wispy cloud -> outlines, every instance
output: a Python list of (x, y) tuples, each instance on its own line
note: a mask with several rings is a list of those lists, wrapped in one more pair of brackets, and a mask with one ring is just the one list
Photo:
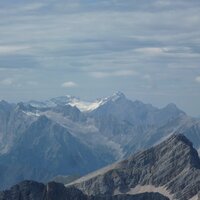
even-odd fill
[(190, 47), (186, 47), (182, 46), (183, 47), (171, 46), (166, 46), (162, 47), (162, 46), (160, 47), (146, 47), (136, 48), (134, 51), (134, 52), (147, 55), (154, 56), (167, 56), (173, 58), (174, 56), (177, 57), (185, 57), (190, 58), (195, 57), (200, 58), (200, 54), (197, 52), (198, 53), (193, 52), (193, 51)]
[[(200, 50), (199, 46), (200, 40), (200, 0), (145, 0), (141, 1), (135, 0), (115, 0), (89, 1), (71, 0), (51, 1), (43, 1), (35, 0), (31, 4), (24, 0), (16, 4), (15, 0), (0, 1), (0, 81), (8, 77), (15, 77), (15, 73), (23, 75), (14, 81), (21, 83), (25, 89), (18, 92), (25, 97), (29, 89), (37, 86), (26, 82), (32, 80), (38, 80), (38, 97), (62, 94), (65, 88), (75, 87), (77, 83), (69, 81), (61, 86), (60, 80), (77, 80), (83, 84), (74, 91), (77, 95), (86, 97), (90, 95), (92, 90), (95, 96), (99, 96), (100, 88), (103, 95), (119, 89), (130, 93), (137, 90), (145, 94), (144, 85), (156, 85), (156, 93), (176, 93), (177, 88), (183, 88), (179, 93), (185, 94), (186, 86), (190, 93), (197, 94), (200, 89), (193, 79), (200, 73)], [(16, 91), (14, 86), (4, 90), (1, 83), (1, 95), (16, 97)], [(148, 90), (148, 94), (155, 93), (155, 86)], [(164, 103), (173, 99), (162, 99)], [(176, 88), (172, 88), (169, 84), (174, 84)], [(118, 81), (125, 78), (127, 81)], [(23, 81), (27, 83), (25, 88)], [(99, 78), (95, 82), (94, 78)], [(200, 101), (200, 94), (198, 100)]]
[(38, 82), (34, 81), (27, 81), (27, 85), (32, 86), (38, 86), (40, 84)]
[(18, 14), (19, 15), (23, 14), (27, 12), (37, 11), (46, 6), (47, 4), (39, 2), (34, 2), (36, 3), (28, 3), (24, 4), (20, 3), (16, 4), (12, 3), (10, 5), (9, 2), (6, 6), (6, 2), (4, 5), (4, 9), (0, 9), (0, 14), (10, 14), (14, 15)]
[(113, 77), (121, 77), (130, 76), (134, 76), (138, 74), (136, 71), (132, 70), (117, 70), (119, 71), (104, 72), (106, 71), (102, 72), (103, 71), (90, 72), (89, 75), (96, 78), (100, 78)]
[(152, 76), (148, 74), (144, 74), (146, 75), (143, 75), (143, 79), (148, 80), (152, 80)]
[(200, 83), (200, 76), (197, 76), (195, 79), (196, 82)]
[(62, 83), (61, 87), (66, 88), (73, 88), (78, 86), (77, 83), (70, 81)]
[(11, 78), (8, 78), (4, 79), (0, 81), (0, 85), (10, 86), (14, 84), (14, 80)]
[(30, 46), (22, 45), (0, 45), (0, 55), (7, 55), (12, 54), (16, 53), (15, 54), (20, 52), (22, 51), (24, 52), (31, 48)]
[(30, 3), (32, 4), (28, 4), (21, 7), (21, 11), (31, 11), (40, 9), (44, 7), (45, 6), (47, 5), (43, 3)]
[(144, 47), (142, 48), (138, 48), (134, 50), (135, 52), (140, 53), (147, 54), (158, 55), (167, 51), (167, 49), (166, 48), (154, 47)]

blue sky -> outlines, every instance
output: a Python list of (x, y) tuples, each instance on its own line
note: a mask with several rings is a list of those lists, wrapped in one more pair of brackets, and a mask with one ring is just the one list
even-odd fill
[(122, 91), (132, 100), (138, 99), (157, 106), (163, 106), (173, 101), (181, 108), (191, 115), (200, 115), (200, 0), (194, 0), (125, 0), (62, 0), (58, 1), (52, 0), (1, 0), (0, 6), (0, 98), (13, 102), (34, 99), (40, 100), (67, 94), (78, 96), (84, 99), (94, 99), (98, 97), (109, 95), (118, 90)]

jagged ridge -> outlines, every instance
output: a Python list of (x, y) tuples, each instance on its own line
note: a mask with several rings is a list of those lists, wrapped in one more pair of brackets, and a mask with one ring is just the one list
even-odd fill
[(145, 151), (138, 153), (123, 161), (113, 165), (95, 174), (84, 177), (74, 182), (74, 185), (85, 193), (91, 195), (105, 194), (112, 195), (118, 193), (128, 193), (132, 191), (134, 194), (134, 188), (146, 186), (153, 186), (157, 188), (161, 187), (166, 192), (164, 192), (169, 198), (174, 199), (187, 200), (196, 195), (200, 189), (200, 160), (197, 152), (193, 147), (191, 142), (183, 135), (173, 135), (165, 141), (160, 144)]
[(2, 192), (0, 192), (0, 200), (65, 200), (63, 199), (70, 200), (145, 200), (169, 200), (169, 199), (157, 193), (147, 193), (135, 195), (127, 195), (105, 196), (89, 196), (85, 195), (79, 190), (73, 187), (67, 188), (62, 184), (51, 182), (46, 185), (39, 183), (31, 181), (25, 181), (15, 186), (14, 186), (9, 190)]

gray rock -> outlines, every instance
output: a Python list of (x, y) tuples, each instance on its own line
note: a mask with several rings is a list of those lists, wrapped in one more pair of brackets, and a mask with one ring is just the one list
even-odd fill
[(99, 173), (98, 171), (92, 176), (84, 177), (74, 182), (74, 185), (88, 195), (113, 195), (117, 191), (125, 193), (138, 186), (151, 185), (157, 187), (163, 187), (167, 189), (169, 193), (171, 193), (174, 199), (187, 200), (196, 195), (200, 190), (200, 160), (197, 152), (193, 147), (191, 142), (183, 135), (174, 135), (160, 144), (145, 151), (137, 153), (126, 160), (122, 161)]
[(18, 139), (16, 144), (13, 149), (6, 154), (0, 157), (0, 167), (1, 171), (0, 176), (2, 181), (1, 184), (1, 188), (5, 188), (12, 184), (15, 184), (20, 181), (27, 179), (32, 179), (38, 181), (47, 181), (59, 174), (64, 174), (62, 175), (71, 174), (84, 174), (99, 168), (103, 166), (104, 161), (100, 160), (95, 153), (91, 151), (89, 147), (73, 136), (64, 128), (58, 124), (49, 119), (45, 116), (41, 116), (34, 122), (30, 126), (24, 133), (23, 136)]
[(136, 195), (127, 195), (107, 196), (88, 196), (84, 195), (81, 191), (73, 187), (69, 188), (64, 187), (64, 185), (58, 183), (52, 182), (51, 182), (46, 185), (39, 183), (31, 181), (26, 181), (14, 186), (9, 190), (1, 192), (0, 193), (0, 200), (167, 200), (169, 199), (157, 193), (147, 193)]
[(173, 133), (186, 135), (193, 143), (195, 148), (200, 149), (200, 121), (187, 116), (184, 112), (179, 109), (173, 104), (169, 104), (165, 108), (161, 109), (156, 108), (149, 104), (145, 104), (139, 101), (131, 101), (126, 98), (124, 94), (119, 92), (109, 97), (100, 100), (104, 102), (97, 108), (89, 112), (82, 112), (76, 107), (70, 106), (69, 103), (73, 101), (79, 101), (77, 98), (68, 96), (55, 98), (44, 102), (36, 102), (34, 101), (27, 103), (10, 104), (4, 101), (0, 102), (0, 189), (6, 188), (22, 180), (31, 179), (39, 181), (49, 181), (53, 177), (59, 175), (72, 175), (77, 174), (84, 175), (84, 174), (117, 161), (123, 159), (140, 150), (149, 148), (154, 145), (159, 143)]

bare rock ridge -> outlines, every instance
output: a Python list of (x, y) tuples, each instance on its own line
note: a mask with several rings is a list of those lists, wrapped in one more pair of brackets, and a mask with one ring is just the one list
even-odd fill
[(59, 183), (51, 182), (46, 185), (32, 181), (24, 181), (14, 186), (9, 190), (0, 192), (0, 200), (81, 200), (199, 200), (200, 182), (200, 160), (197, 152), (193, 147), (192, 143), (183, 135), (173, 135), (163, 142), (145, 151), (140, 152), (132, 156), (127, 159), (102, 169), (79, 179), (65, 186)]
[(14, 186), (9, 190), (0, 193), (0, 200), (169, 200), (169, 199), (163, 196), (158, 193), (146, 193), (135, 195), (126, 195), (106, 196), (88, 196), (84, 194), (79, 190), (73, 187), (68, 188), (64, 187), (64, 185), (59, 183), (51, 182), (46, 185), (39, 183), (31, 181), (24, 181), (19, 184)]
[[(45, 116), (40, 116), (37, 120), (32, 123), (29, 128), (25, 131), (24, 136), (17, 141), (15, 147), (11, 150), (6, 155), (1, 157), (0, 164), (0, 168), (4, 172), (0, 177), (3, 180), (2, 185), (10, 185), (7, 183), (13, 182), (16, 180), (19, 182), (24, 179), (40, 181), (44, 182), (48, 182), (50, 180), (48, 178), (59, 172), (62, 174), (66, 174), (75, 173), (79, 172), (81, 174), (86, 171), (89, 173), (88, 169), (92, 167), (91, 160), (97, 165), (101, 166), (101, 160), (97, 158), (91, 150), (78, 139), (72, 135), (64, 128), (55, 122), (54, 122)], [(96, 170), (95, 165), (93, 169)], [(43, 179), (40, 178), (42, 175)]]
[(183, 135), (174, 135), (158, 145), (147, 150), (136, 154), (123, 161), (84, 177), (71, 184), (76, 187), (88, 195), (103, 195), (126, 194), (135, 194), (143, 192), (152, 192), (151, 190), (159, 192), (170, 199), (184, 200), (188, 200), (198, 194), (200, 190), (200, 160), (197, 152), (193, 147), (191, 142)]
[(156, 108), (150, 104), (146, 104), (138, 100), (134, 101), (129, 100), (123, 93), (118, 92), (110, 96), (89, 102), (75, 97), (67, 96), (58, 97), (41, 102), (34, 101), (11, 104), (0, 100), (0, 190), (4, 190), (24, 180), (34, 180), (40, 182), (48, 182), (59, 175), (64, 176), (84, 175), (120, 160), (128, 158), (130, 155), (143, 149), (147, 149), (165, 140), (169, 135), (182, 133), (191, 140), (195, 147), (200, 153), (200, 120), (188, 116), (174, 104), (170, 104), (163, 108)]

